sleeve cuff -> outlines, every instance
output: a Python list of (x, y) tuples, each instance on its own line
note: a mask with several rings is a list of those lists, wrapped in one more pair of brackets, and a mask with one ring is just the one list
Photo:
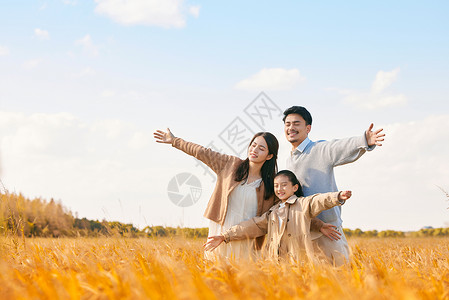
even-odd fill
[(229, 243), (230, 241), (230, 237), (229, 233), (225, 232), (226, 233), (222, 233), (223, 238), (224, 236), (224, 241), (225, 243)]
[(342, 191), (338, 192), (337, 198), (337, 202), (338, 202), (340, 206), (344, 204), (345, 204), (345, 200), (340, 200), (339, 198), (341, 197), (339, 197), (341, 193), (341, 192)]
[(367, 151), (371, 151), (375, 149), (374, 148), (377, 146), (375, 145), (369, 146), (366, 138), (366, 131), (364, 131), (363, 138), (364, 142), (364, 146)]

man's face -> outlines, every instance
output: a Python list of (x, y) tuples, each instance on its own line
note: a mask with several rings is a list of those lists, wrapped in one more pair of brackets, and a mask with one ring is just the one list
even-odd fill
[(307, 137), (311, 129), (311, 125), (307, 125), (303, 117), (298, 114), (290, 114), (285, 118), (284, 129), (285, 135), (288, 141), (295, 147), (299, 146)]

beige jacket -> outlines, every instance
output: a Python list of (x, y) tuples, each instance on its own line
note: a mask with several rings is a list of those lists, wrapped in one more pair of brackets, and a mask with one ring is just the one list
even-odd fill
[[(207, 206), (204, 216), (205, 217), (219, 224), (223, 225), (227, 211), (228, 206), (229, 196), (240, 182), (234, 180), (234, 173), (243, 160), (234, 156), (222, 154), (194, 143), (185, 141), (180, 138), (175, 138), (172, 143), (172, 146), (200, 160), (212, 169), (217, 175), (217, 181), (213, 192)], [(264, 199), (264, 194), (265, 190), (263, 180), (260, 186), (256, 189), (258, 205), (256, 216), (260, 216), (271, 208), (275, 202), (275, 196), (273, 195), (268, 199)], [(257, 240), (257, 245), (260, 247), (263, 241), (263, 237)]]
[(331, 192), (333, 193), (317, 194), (306, 197), (300, 197), (292, 196), (282, 205), (278, 203), (260, 217), (255, 217), (232, 227), (223, 234), (226, 242), (262, 236), (266, 234), (266, 248), (268, 256), (272, 258), (283, 258), (295, 261), (303, 261), (309, 259), (314, 262), (314, 251), (312, 243), (310, 230), (311, 224), (311, 219), (317, 216), (320, 212), (341, 204), (338, 198), (339, 192)]

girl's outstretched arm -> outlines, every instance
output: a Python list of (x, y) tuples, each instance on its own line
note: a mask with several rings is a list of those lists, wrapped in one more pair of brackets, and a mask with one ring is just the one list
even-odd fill
[(351, 191), (341, 191), (339, 192), (333, 192), (318, 194), (320, 193), (305, 197), (303, 201), (302, 201), (305, 205), (305, 213), (309, 215), (311, 219), (315, 217), (320, 213), (325, 210), (329, 209), (335, 206), (342, 205), (346, 202), (345, 201), (351, 197), (352, 193)]

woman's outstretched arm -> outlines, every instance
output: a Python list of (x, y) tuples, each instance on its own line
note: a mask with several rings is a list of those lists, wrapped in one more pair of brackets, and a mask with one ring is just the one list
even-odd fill
[(174, 147), (196, 158), (204, 163), (213, 170), (217, 174), (223, 169), (230, 160), (240, 160), (240, 159), (230, 155), (222, 154), (213, 150), (194, 143), (185, 141), (179, 137), (175, 137), (168, 127), (167, 131), (157, 130), (153, 133), (156, 142), (161, 143), (170, 144)]

